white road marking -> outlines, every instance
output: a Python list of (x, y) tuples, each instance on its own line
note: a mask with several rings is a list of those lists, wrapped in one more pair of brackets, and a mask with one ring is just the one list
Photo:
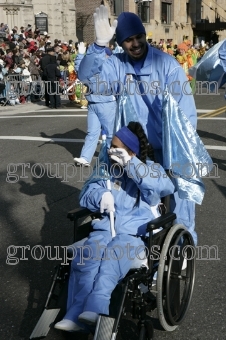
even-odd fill
[(226, 117), (202, 117), (204, 118), (198, 117), (198, 119), (203, 120), (226, 120)]
[(219, 146), (205, 145), (206, 150), (207, 149), (218, 150), (226, 151), (226, 146)]
[(48, 118), (55, 117), (53, 118), (62, 117), (87, 117), (87, 115), (33, 115), (31, 116), (0, 116), (0, 118), (4, 119), (23, 118)]
[(47, 138), (39, 137), (21, 136), (0, 136), (0, 139), (5, 140), (16, 140), (33, 141), (50, 142), (84, 142), (84, 139), (76, 139), (58, 138)]
[(215, 111), (216, 110), (210, 110), (200, 109), (195, 110), (198, 112), (196, 113), (207, 113)]

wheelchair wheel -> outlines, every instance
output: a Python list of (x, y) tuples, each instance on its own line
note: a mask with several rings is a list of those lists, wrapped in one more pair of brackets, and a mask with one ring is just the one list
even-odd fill
[[(183, 225), (176, 224), (171, 228), (167, 235), (163, 245), (160, 257), (157, 279), (157, 307), (159, 320), (163, 328), (167, 331), (174, 331), (183, 320), (188, 310), (191, 300), (193, 291), (195, 275), (194, 243), (191, 235)], [(187, 260), (186, 268), (183, 268), (185, 256)]]
[(139, 339), (140, 340), (152, 340), (153, 338), (153, 327), (151, 323), (152, 322), (147, 321), (146, 320), (144, 325), (139, 327), (140, 328)]

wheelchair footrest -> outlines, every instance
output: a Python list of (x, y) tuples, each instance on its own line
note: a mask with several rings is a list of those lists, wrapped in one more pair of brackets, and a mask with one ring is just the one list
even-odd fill
[(95, 332), (93, 340), (111, 340), (115, 339), (116, 335), (114, 336), (112, 333), (115, 320), (116, 319), (105, 315), (99, 315)]
[(44, 309), (44, 310), (41, 316), (32, 333), (29, 339), (33, 339), (37, 338), (46, 337), (50, 329), (51, 324), (54, 322), (60, 310), (61, 309)]

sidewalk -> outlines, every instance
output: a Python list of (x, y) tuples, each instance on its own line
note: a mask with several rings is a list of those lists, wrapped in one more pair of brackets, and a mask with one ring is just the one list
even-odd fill
[[(44, 109), (48, 109), (49, 108), (45, 106), (45, 102), (43, 99), (42, 101), (31, 103), (27, 103), (19, 105), (12, 106), (8, 105), (4, 106), (0, 106), (0, 115), (13, 115), (26, 113), (39, 111)], [(67, 99), (61, 98), (62, 108), (63, 109), (71, 109), (75, 108), (78, 109), (82, 106), (79, 103), (70, 101)], [(50, 112), (54, 111), (53, 109), (49, 109)], [(60, 112), (60, 109), (59, 109), (54, 112)]]

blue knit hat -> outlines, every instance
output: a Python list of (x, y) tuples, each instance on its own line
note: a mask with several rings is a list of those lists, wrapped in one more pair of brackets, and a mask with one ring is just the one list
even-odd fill
[(139, 141), (138, 137), (126, 126), (123, 127), (115, 133), (115, 136), (120, 139), (122, 143), (126, 146), (137, 155), (139, 155), (140, 144)]
[(116, 40), (120, 47), (123, 41), (131, 36), (136, 35), (142, 33), (146, 34), (145, 28), (144, 27), (140, 19), (136, 14), (129, 12), (122, 12), (119, 16), (117, 20), (118, 20), (118, 24), (116, 30)]

